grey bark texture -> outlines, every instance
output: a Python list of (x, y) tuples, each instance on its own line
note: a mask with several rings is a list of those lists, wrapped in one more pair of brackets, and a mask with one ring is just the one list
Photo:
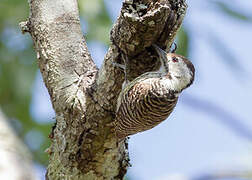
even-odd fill
[[(18, 137), (10, 126), (10, 125), (1, 110), (0, 111), (0, 125), (1, 129), (0, 134), (0, 158), (1, 156), (0, 165), (0, 179), (17, 180), (34, 180), (36, 179), (35, 175), (32, 161), (32, 157), (30, 153), (27, 148)], [(26, 170), (29, 169), (29, 171)]]
[(52, 140), (51, 146), (48, 150), (50, 157), (46, 178), (52, 180), (63, 179), (68, 180), (94, 180), (123, 179), (129, 165), (128, 149), (126, 140), (118, 144), (111, 125), (115, 116), (116, 103), (124, 78), (124, 73), (118, 68), (113, 66), (111, 62), (115, 62), (123, 64), (122, 53), (130, 59), (127, 63), (128, 79), (131, 80), (145, 72), (154, 70), (159, 65), (154, 52), (150, 47), (154, 42), (163, 48), (169, 49), (181, 24), (187, 8), (184, 0), (127, 0), (123, 3), (120, 15), (118, 18), (111, 31), (111, 44), (104, 60), (102, 67), (98, 70), (90, 56), (81, 29), (78, 8), (76, 0), (29, 0), (30, 14), (28, 21), (20, 23), (22, 31), (30, 33), (34, 42), (35, 49), (38, 55), (38, 64), (43, 77), (44, 82), (49, 92), (54, 109), (56, 113), (56, 123), (50, 136)]

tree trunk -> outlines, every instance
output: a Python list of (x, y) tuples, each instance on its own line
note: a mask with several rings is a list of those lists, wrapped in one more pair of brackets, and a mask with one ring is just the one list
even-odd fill
[(78, 8), (76, 0), (29, 0), (30, 16), (27, 22), (20, 23), (23, 32), (30, 32), (38, 55), (38, 64), (43, 77), (44, 82), (49, 92), (54, 109), (56, 113), (56, 123), (52, 130), (52, 144), (48, 151), (50, 155), (46, 178), (51, 180), (64, 179), (88, 180), (117, 179), (123, 179), (129, 165), (128, 148), (126, 140), (118, 144), (111, 125), (115, 116), (116, 101), (121, 89), (122, 84), (124, 80), (124, 73), (118, 68), (113, 66), (111, 62), (124, 63), (121, 54), (123, 53), (130, 59), (127, 63), (128, 79), (132, 80), (136, 77), (145, 72), (150, 71), (158, 67), (158, 62), (150, 48), (154, 42), (163, 48), (169, 49), (182, 22), (187, 7), (184, 0), (140, 0), (136, 1), (130, 0), (126, 0), (123, 4), (120, 16), (111, 31), (111, 45), (105, 57), (104, 62), (100, 70), (97, 69), (87, 49), (86, 43), (81, 30)]
[[(27, 148), (16, 135), (15, 133), (8, 123), (8, 121), (0, 109), (0, 125), (1, 129), (0, 134), (0, 158), (1, 156), (0, 165), (0, 179), (17, 180), (36, 180), (32, 161), (32, 157), (30, 153)], [(29, 169), (29, 171), (26, 170)]]

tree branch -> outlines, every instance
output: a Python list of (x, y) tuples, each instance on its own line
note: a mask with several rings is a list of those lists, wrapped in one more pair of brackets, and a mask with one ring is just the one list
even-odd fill
[(112, 129), (109, 125), (114, 120), (116, 103), (117, 98), (121, 90), (121, 86), (124, 80), (124, 76), (122, 71), (112, 65), (112, 62), (123, 63), (121, 52), (127, 55), (129, 60), (127, 65), (129, 68), (128, 78), (131, 80), (143, 73), (158, 68), (158, 63), (150, 47), (154, 43), (158, 44), (162, 47), (170, 47), (180, 26), (185, 13), (186, 7), (184, 0), (145, 0), (140, 1), (126, 0), (123, 4), (120, 16), (114, 26), (111, 32), (111, 37), (112, 43), (104, 60), (103, 66), (97, 74), (97, 69), (87, 50), (86, 44), (81, 31), (79, 17), (76, 0), (29, 0), (30, 16), (28, 21), (20, 24), (23, 32), (29, 32), (33, 39), (38, 56), (39, 67), (48, 90), (56, 113), (56, 124), (51, 133), (52, 144), (48, 151), (50, 155), (50, 161), (47, 173), (47, 179), (89, 179), (122, 179), (126, 172), (129, 164), (128, 162), (127, 143), (123, 142), (118, 144)]
[[(1, 110), (0, 111), (0, 125), (1, 129), (0, 134), (0, 155), (1, 159), (0, 164), (0, 179), (19, 180), (34, 180), (35, 178), (35, 174), (33, 170), (32, 162), (32, 158), (30, 153), (28, 150), (20, 140), (15, 134), (15, 132), (11, 129), (9, 124), (8, 123)], [(29, 171), (26, 170), (29, 169)]]

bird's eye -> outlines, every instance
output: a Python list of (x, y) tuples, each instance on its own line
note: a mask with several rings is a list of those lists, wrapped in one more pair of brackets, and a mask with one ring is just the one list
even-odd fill
[(172, 57), (172, 61), (175, 63), (176, 62), (178, 62), (178, 58), (176, 57)]

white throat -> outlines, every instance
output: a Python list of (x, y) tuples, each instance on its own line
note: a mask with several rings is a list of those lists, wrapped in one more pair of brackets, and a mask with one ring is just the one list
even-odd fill
[(188, 86), (191, 82), (192, 76), (193, 76), (192, 72), (189, 69), (185, 63), (171, 63), (173, 62), (169, 63), (169, 73), (171, 77), (169, 80), (166, 80), (169, 85), (170, 89), (180, 92)]

